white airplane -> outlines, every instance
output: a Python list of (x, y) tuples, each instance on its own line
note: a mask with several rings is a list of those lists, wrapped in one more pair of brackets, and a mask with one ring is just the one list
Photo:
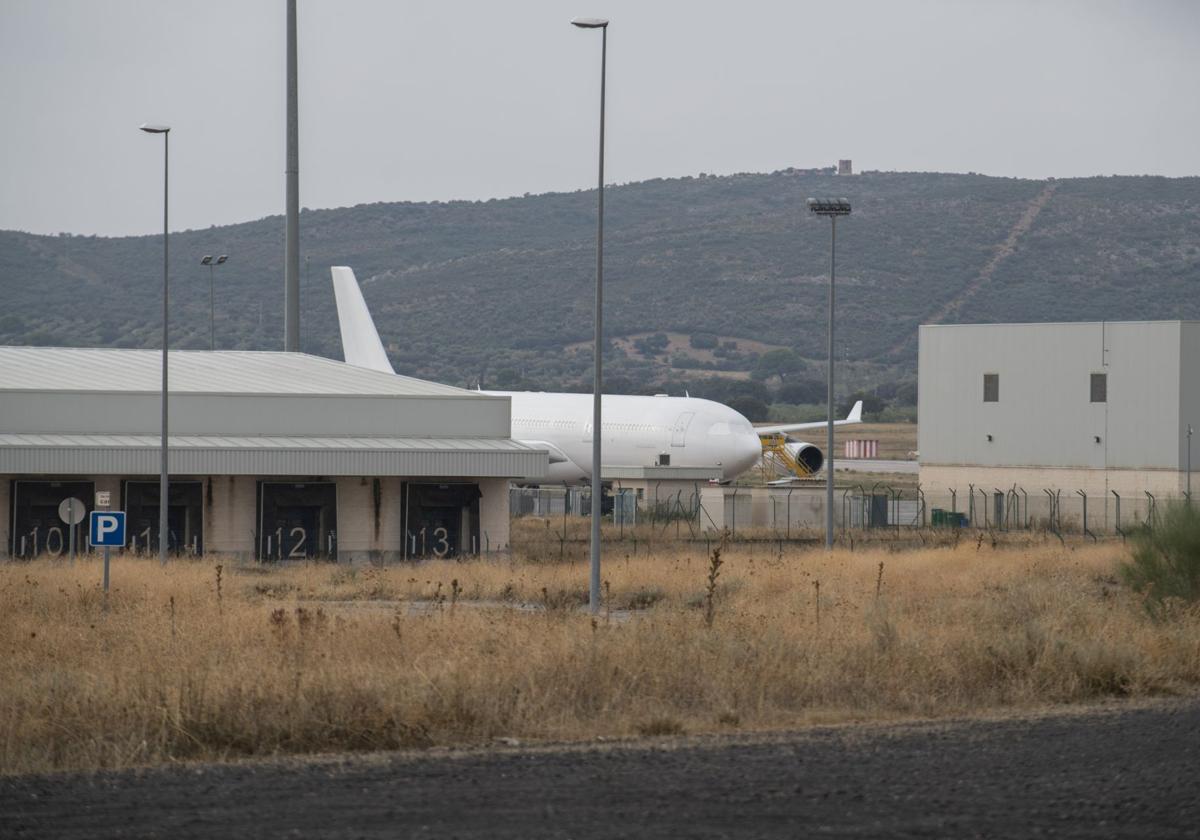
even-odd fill
[[(760, 435), (779, 434), (827, 426), (825, 421), (754, 427), (743, 415), (723, 404), (700, 398), (666, 396), (602, 395), (602, 449), (606, 466), (624, 466), (721, 467), (722, 480), (729, 481), (752, 467), (762, 455)], [(543, 483), (584, 483), (590, 480), (592, 468), (592, 394), (496, 391), (482, 392), (511, 398), (512, 438), (550, 453), (550, 466)], [(351, 267), (336, 266), (331, 269), (345, 362), (358, 366), (395, 375)], [(788, 441), (787, 447), (792, 456), (812, 473), (821, 469), (824, 459), (819, 447), (803, 441)], [(835, 421), (835, 425), (861, 423), (862, 402), (857, 402), (846, 419)]]

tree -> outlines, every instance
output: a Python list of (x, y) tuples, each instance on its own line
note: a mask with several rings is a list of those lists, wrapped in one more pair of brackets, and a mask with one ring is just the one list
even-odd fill
[(657, 356), (667, 349), (670, 343), (669, 339), (664, 333), (657, 333), (637, 339), (633, 342), (634, 348), (642, 355), (648, 357)]
[(524, 380), (518, 371), (510, 367), (504, 367), (496, 371), (495, 376), (495, 383), (494, 387), (504, 390), (518, 389), (522, 384)]
[(841, 415), (846, 415), (857, 401), (862, 401), (864, 418), (868, 415), (875, 415), (882, 411), (885, 405), (882, 399), (872, 394), (867, 394), (861, 391), (858, 391), (846, 398), (840, 406), (839, 411)]
[(701, 397), (730, 405), (732, 400), (741, 397), (747, 397), (762, 402), (765, 406), (770, 398), (770, 394), (762, 383), (749, 380), (742, 380), (713, 377), (707, 379), (699, 380), (690, 387), (690, 393), (694, 396)]
[(805, 404), (820, 403), (826, 398), (827, 392), (826, 384), (820, 380), (812, 379), (798, 379), (782, 384), (776, 392), (776, 402), (792, 404)]
[(907, 382), (898, 386), (895, 396), (895, 404), (903, 406), (913, 406), (917, 405), (918, 397), (918, 385), (914, 382)]
[(772, 376), (778, 376), (782, 382), (786, 382), (790, 376), (803, 372), (806, 366), (803, 360), (792, 349), (780, 348), (763, 353), (759, 358), (752, 374), (756, 379), (766, 379)]
[(752, 422), (761, 422), (768, 419), (769, 407), (763, 400), (750, 396), (736, 396), (725, 402), (729, 407), (740, 413)]
[(634, 384), (627, 376), (619, 375), (604, 375), (602, 386), (603, 393), (608, 394), (630, 394), (634, 392)]

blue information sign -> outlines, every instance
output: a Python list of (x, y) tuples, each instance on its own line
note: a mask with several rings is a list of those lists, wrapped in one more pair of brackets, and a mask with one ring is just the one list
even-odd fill
[(125, 511), (92, 511), (90, 517), (89, 542), (94, 547), (124, 547), (126, 542), (125, 535)]

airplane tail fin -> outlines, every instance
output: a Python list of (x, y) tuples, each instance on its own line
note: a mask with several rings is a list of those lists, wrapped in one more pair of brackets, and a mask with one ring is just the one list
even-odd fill
[(331, 272), (338, 315), (339, 328), (345, 361), (349, 364), (387, 373), (395, 373), (389, 361), (352, 269), (346, 266), (332, 266)]

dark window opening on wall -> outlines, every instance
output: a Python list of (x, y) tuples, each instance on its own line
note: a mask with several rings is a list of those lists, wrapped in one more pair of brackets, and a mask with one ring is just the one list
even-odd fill
[[(59, 517), (59, 506), (66, 498), (76, 498), (84, 504), (85, 513), (93, 509), (94, 485), (91, 481), (66, 481), (14, 480), (12, 484), (11, 555), (15, 557), (34, 557), (41, 554), (57, 556), (69, 553), (72, 528)], [(86, 515), (82, 522), (74, 527), (76, 552), (87, 552), (88, 521)]]
[(1107, 375), (1103, 373), (1092, 373), (1090, 377), (1090, 401), (1093, 403), (1105, 403), (1107, 400)]
[(409, 483), (405, 488), (405, 512), (406, 556), (412, 558), (472, 555), (480, 552), (479, 509), (480, 490), (476, 484), (425, 484)]
[[(181, 481), (171, 480), (168, 489), (168, 551), (175, 553), (203, 554), (203, 524), (202, 483), (198, 481)], [(158, 551), (160, 481), (140, 481), (128, 480), (123, 483), (124, 508), (127, 513), (127, 545), (131, 551), (153, 553)]]
[(995, 373), (984, 374), (984, 402), (999, 402), (999, 375)]
[(331, 482), (276, 482), (260, 481), (258, 487), (259, 516), (258, 553), (259, 559), (281, 561), (325, 557), (337, 559), (337, 522), (336, 485)]

